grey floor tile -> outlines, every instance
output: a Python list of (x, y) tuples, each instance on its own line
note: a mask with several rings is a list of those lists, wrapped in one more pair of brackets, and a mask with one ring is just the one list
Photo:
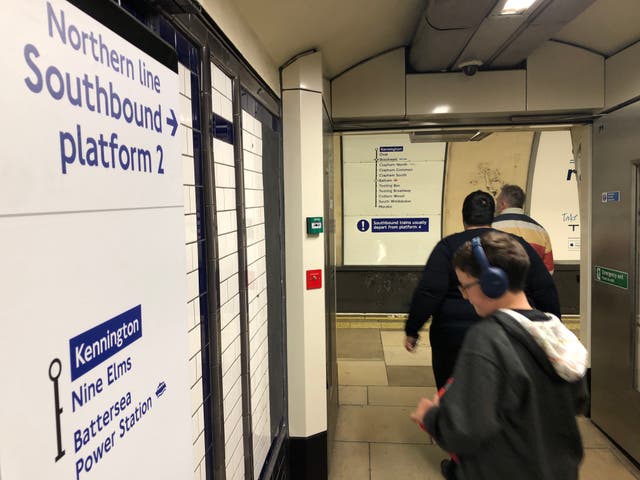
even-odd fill
[(405, 333), (402, 331), (380, 331), (383, 346), (403, 346), (405, 337)]
[(387, 366), (386, 371), (387, 369), (388, 384), (394, 386), (430, 386), (435, 387), (435, 380), (433, 374), (432, 368), (427, 366), (422, 367), (416, 366)]
[(338, 363), (338, 385), (359, 385), (363, 386), (372, 385), (387, 385), (387, 373), (384, 361), (376, 360), (340, 360)]
[(415, 407), (422, 397), (432, 398), (436, 392), (436, 387), (422, 387), (400, 386), (368, 386), (368, 405), (402, 406)]
[(431, 438), (421, 430), (415, 423), (410, 420), (410, 414), (414, 409), (410, 407), (366, 406), (340, 406), (338, 414), (335, 440), (341, 441), (396, 443), (431, 444)]
[(593, 424), (589, 418), (582, 417), (578, 417), (577, 421), (580, 431), (584, 448), (603, 448), (612, 446), (612, 444), (600, 430)]
[(640, 469), (638, 465), (631, 462), (627, 456), (620, 450), (617, 447), (613, 446), (609, 449), (617, 459), (624, 467), (627, 470), (633, 475), (635, 479), (640, 480)]
[(612, 451), (607, 448), (585, 448), (585, 457), (581, 466), (579, 476), (580, 480), (637, 480), (638, 477), (629, 470), (625, 466), (616, 456)]
[(339, 386), (339, 405), (367, 405), (367, 386)]
[[(447, 455), (408, 418), (421, 396), (432, 397), (436, 392), (431, 366), (388, 365), (392, 363), (413, 363), (403, 359), (397, 345), (404, 337), (403, 332), (382, 332), (377, 329), (340, 329), (338, 333), (338, 356), (343, 359), (338, 361), (341, 405), (338, 414), (334, 448), (329, 467), (329, 480), (371, 480), (402, 479), (441, 480), (439, 462)], [(585, 458), (580, 469), (580, 480), (640, 480), (640, 470), (625, 457), (589, 419), (579, 416), (578, 423), (585, 448)]]
[(383, 360), (384, 357), (379, 329), (338, 329), (336, 336), (336, 349), (338, 358), (355, 359), (372, 359)]
[(385, 363), (389, 366), (431, 366), (432, 362), (432, 354), (430, 348), (418, 348), (412, 352), (407, 351), (404, 346), (393, 346), (383, 345)]
[(440, 465), (441, 460), (447, 457), (446, 453), (441, 450), (437, 445), (430, 445), (390, 444), (384, 443), (371, 443), (371, 480), (387, 480), (391, 479), (414, 480), (441, 480)]
[[(405, 335), (404, 331), (381, 331), (380, 333), (381, 335), (383, 346), (404, 346)], [(427, 332), (420, 332), (420, 337), (418, 341), (418, 348), (430, 348), (429, 336)]]
[(369, 444), (365, 442), (347, 442), (335, 441), (334, 447), (330, 461), (329, 472), (329, 480), (370, 480), (370, 475)]

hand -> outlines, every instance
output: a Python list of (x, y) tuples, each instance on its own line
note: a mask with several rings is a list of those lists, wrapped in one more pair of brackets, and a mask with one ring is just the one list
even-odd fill
[(424, 418), (424, 417), (429, 409), (435, 406), (434, 402), (428, 399), (423, 397), (419, 402), (417, 406), (415, 411), (411, 414), (410, 418), (415, 422), (421, 426)]
[(406, 336), (405, 339), (404, 344), (405, 348), (408, 352), (412, 352), (415, 350), (417, 342), (418, 339), (414, 337), (408, 336)]

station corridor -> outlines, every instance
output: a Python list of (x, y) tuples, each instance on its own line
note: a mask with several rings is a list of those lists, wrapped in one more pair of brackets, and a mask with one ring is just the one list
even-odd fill
[[(340, 403), (333, 454), (330, 458), (329, 480), (375, 480), (402, 479), (439, 480), (443, 478), (440, 472), (440, 462), (447, 455), (408, 418), (420, 396), (432, 397), (435, 393), (435, 384), (430, 365), (431, 354), (426, 333), (422, 333), (417, 353), (407, 353), (402, 345), (404, 334), (397, 325), (394, 330), (383, 330), (376, 328), (337, 328), (337, 347)], [(579, 421), (585, 453), (580, 476), (580, 480), (640, 480), (640, 471), (587, 418), (581, 417)]]

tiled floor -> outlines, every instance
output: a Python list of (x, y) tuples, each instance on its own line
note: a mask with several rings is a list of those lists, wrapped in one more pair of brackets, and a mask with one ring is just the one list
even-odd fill
[[(407, 353), (402, 345), (404, 333), (400, 331), (382, 331), (375, 329), (341, 329), (337, 333), (340, 405), (335, 438), (335, 446), (330, 459), (329, 480), (414, 480), (441, 480), (439, 463), (447, 455), (408, 419), (420, 396), (432, 397), (436, 391), (430, 364), (431, 353), (428, 344), (420, 344), (416, 354)], [(580, 417), (579, 422), (585, 448), (585, 456), (580, 473), (580, 480), (640, 480), (640, 473), (588, 419)]]

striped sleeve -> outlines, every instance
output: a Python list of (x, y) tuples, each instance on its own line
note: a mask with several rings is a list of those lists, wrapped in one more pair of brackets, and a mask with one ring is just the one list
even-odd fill
[(493, 228), (522, 237), (529, 243), (540, 256), (549, 272), (553, 274), (554, 268), (554, 263), (551, 242), (548, 234), (542, 226), (526, 215), (512, 214), (497, 217), (492, 226)]

